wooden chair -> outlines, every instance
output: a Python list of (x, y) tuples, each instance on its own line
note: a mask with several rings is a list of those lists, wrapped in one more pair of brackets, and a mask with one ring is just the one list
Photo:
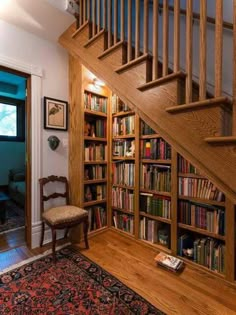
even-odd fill
[[(39, 179), (40, 187), (40, 205), (42, 221), (42, 229), (40, 246), (42, 247), (44, 239), (45, 223), (51, 228), (52, 234), (52, 247), (53, 259), (55, 263), (56, 261), (55, 249), (56, 243), (56, 229), (66, 229), (65, 234), (66, 238), (68, 233), (69, 228), (77, 225), (83, 222), (83, 228), (85, 244), (87, 249), (89, 248), (88, 239), (88, 212), (85, 210), (75, 206), (69, 205), (69, 188), (68, 181), (66, 177), (60, 177), (52, 175), (51, 176)], [(65, 205), (59, 206), (54, 206), (46, 210), (45, 207), (45, 202), (50, 201), (57, 198), (65, 198)], [(60, 188), (60, 192), (59, 192), (54, 188), (58, 186)], [(50, 193), (46, 193), (47, 190), (51, 192)], [(61, 191), (63, 187), (63, 193)]]

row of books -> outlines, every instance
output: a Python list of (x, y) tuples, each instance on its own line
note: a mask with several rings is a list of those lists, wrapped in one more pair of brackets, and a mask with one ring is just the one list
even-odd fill
[(112, 128), (113, 136), (126, 135), (130, 135), (134, 134), (135, 128), (135, 116), (133, 115), (129, 115), (131, 116), (119, 117), (114, 117), (113, 120)]
[(156, 134), (156, 132), (148, 125), (142, 120), (141, 119), (140, 128), (140, 132), (141, 136), (144, 135), (149, 135)]
[(142, 159), (171, 159), (171, 148), (169, 144), (161, 138), (154, 138), (156, 139), (142, 140), (140, 142), (140, 155)]
[(101, 179), (105, 179), (106, 177), (106, 166), (102, 165), (85, 165), (84, 172), (84, 179), (87, 180)]
[(168, 219), (172, 218), (171, 217), (171, 198), (169, 197), (163, 196), (147, 193), (140, 193), (140, 197), (139, 201), (140, 205), (140, 211), (145, 212), (151, 215), (158, 216)]
[(98, 119), (94, 121), (85, 121), (84, 135), (86, 136), (97, 137), (105, 138), (107, 133), (107, 124), (106, 120), (102, 119)]
[(169, 247), (170, 239), (170, 233), (168, 228), (159, 222), (155, 220), (150, 219), (146, 217), (142, 217), (140, 221), (140, 239), (142, 239), (148, 241), (152, 243), (158, 243), (162, 245), (163, 246)]
[(114, 227), (124, 231), (128, 232), (132, 234), (134, 233), (134, 217), (130, 215), (123, 214), (117, 211), (114, 211), (113, 214), (113, 219)]
[(107, 146), (106, 144), (90, 143), (85, 143), (84, 152), (84, 158), (85, 162), (88, 161), (107, 161)]
[(171, 190), (171, 171), (170, 166), (155, 164), (151, 165), (147, 164), (143, 164), (141, 165), (140, 174), (140, 185), (141, 189), (156, 190), (154, 191), (170, 192)]
[(115, 94), (113, 94), (111, 100), (112, 114), (113, 114), (125, 111), (129, 111), (130, 110), (128, 106)]
[(84, 94), (84, 107), (89, 110), (96, 111), (104, 113), (107, 113), (107, 98), (102, 96), (91, 93), (92, 92), (85, 91)]
[(179, 211), (179, 218), (180, 222), (189, 225), (202, 229), (204, 229), (208, 231), (216, 234), (225, 235), (225, 210), (211, 206), (202, 205), (182, 200), (180, 200), (178, 205)]
[(112, 152), (113, 156), (116, 157), (134, 157), (135, 152), (133, 148), (135, 147), (134, 142), (134, 140), (116, 139), (114, 141), (113, 139)]
[(113, 183), (114, 184), (119, 185), (123, 185), (133, 187), (135, 182), (135, 167), (134, 163), (125, 162), (121, 161), (117, 161), (115, 164), (113, 161), (112, 165)]
[(197, 198), (213, 200), (218, 201), (224, 201), (224, 194), (218, 189), (217, 189), (215, 185), (207, 179), (203, 178), (202, 178), (201, 178), (179, 177), (179, 194), (185, 196), (193, 197)]
[(106, 185), (94, 184), (92, 185), (86, 185), (84, 189), (84, 201), (86, 202), (96, 200), (102, 200), (106, 198)]
[(184, 173), (190, 173), (192, 174), (201, 175), (199, 170), (197, 170), (197, 168), (192, 165), (189, 161), (185, 159), (181, 156), (179, 154), (178, 161), (178, 168), (179, 172)]
[(191, 259), (196, 263), (200, 264), (214, 271), (221, 273), (225, 273), (225, 244), (219, 242), (212, 238), (197, 238), (193, 239), (192, 235), (182, 234), (178, 240), (179, 256), (185, 256)]
[(118, 208), (123, 209), (127, 211), (134, 212), (134, 195), (133, 191), (127, 189), (116, 187), (112, 187), (112, 206)]
[(88, 210), (89, 222), (89, 231), (92, 231), (103, 227), (107, 225), (107, 215), (106, 210), (104, 207), (98, 206), (92, 206), (94, 207), (86, 208), (87, 212)]

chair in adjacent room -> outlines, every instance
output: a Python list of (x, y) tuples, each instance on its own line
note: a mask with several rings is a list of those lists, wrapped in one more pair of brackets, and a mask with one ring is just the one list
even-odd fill
[[(40, 187), (40, 204), (42, 223), (42, 230), (40, 246), (43, 246), (45, 227), (45, 223), (51, 228), (52, 236), (52, 249), (53, 259), (56, 263), (56, 256), (55, 252), (56, 242), (56, 229), (65, 229), (65, 236), (66, 238), (68, 233), (68, 229), (81, 223), (83, 224), (83, 229), (85, 245), (87, 249), (89, 248), (88, 239), (88, 229), (89, 225), (88, 216), (88, 211), (75, 206), (69, 204), (69, 187), (67, 177), (59, 176), (52, 175), (47, 177), (41, 178), (39, 179)], [(46, 208), (45, 205), (47, 203), (55, 203), (55, 199), (57, 199), (57, 204)], [(58, 204), (63, 200), (65, 201), (63, 205)]]

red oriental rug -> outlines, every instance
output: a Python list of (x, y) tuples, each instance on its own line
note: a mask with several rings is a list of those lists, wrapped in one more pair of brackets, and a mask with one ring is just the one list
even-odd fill
[(33, 314), (58, 315), (63, 314), (70, 315), (75, 314), (84, 315), (86, 314), (95, 315), (99, 314), (104, 315), (125, 315), (164, 314), (144, 299), (113, 276), (81, 254), (79, 251), (71, 247), (67, 247), (57, 251), (57, 261), (56, 266), (52, 260), (52, 255), (45, 256), (0, 275), (0, 314), (15, 314), (20, 315)]

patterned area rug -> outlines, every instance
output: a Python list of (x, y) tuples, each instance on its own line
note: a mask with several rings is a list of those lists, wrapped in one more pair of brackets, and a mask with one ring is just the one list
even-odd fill
[(24, 209), (19, 206), (12, 201), (10, 200), (6, 202), (6, 218), (5, 223), (1, 224), (1, 221), (0, 224), (0, 234), (7, 231), (16, 229), (17, 228), (23, 227), (25, 224)]
[(139, 295), (130, 289), (113, 276), (71, 247), (66, 247), (57, 252), (57, 263), (53, 264), (52, 259), (52, 255), (48, 255), (6, 273), (0, 275), (0, 314), (43, 314), (48, 315), (73, 314), (86, 315), (84, 314), (97, 315), (132, 315), (130, 314), (140, 315), (165, 314), (153, 306)]

